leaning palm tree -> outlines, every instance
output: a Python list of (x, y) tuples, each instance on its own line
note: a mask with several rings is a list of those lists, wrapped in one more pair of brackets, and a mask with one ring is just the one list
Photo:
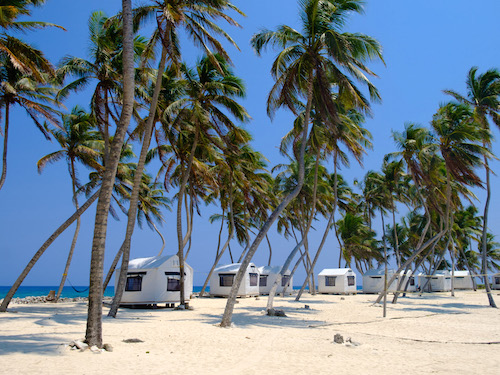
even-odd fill
[[(358, 0), (304, 0), (299, 2), (302, 25), (302, 32), (285, 25), (278, 27), (277, 31), (264, 30), (252, 37), (251, 44), (259, 55), (268, 45), (281, 49), (273, 64), (271, 74), (276, 81), (268, 97), (268, 114), (272, 116), (280, 107), (287, 107), (297, 116), (305, 108), (302, 133), (296, 139), (297, 149), (296, 158), (300, 166), (298, 182), (295, 189), (285, 198), (270, 216), (259, 232), (243, 261), (232, 287), (221, 323), (222, 328), (230, 325), (237, 293), (246, 268), (271, 226), (285, 208), (300, 192), (304, 179), (304, 170), (303, 166), (314, 94), (315, 91), (319, 93), (317, 110), (321, 112), (323, 118), (337, 119), (337, 114), (331, 95), (331, 86), (332, 82), (338, 85), (341, 96), (351, 103), (353, 107), (368, 107), (368, 102), (354, 84), (349, 75), (366, 85), (373, 99), (379, 98), (378, 92), (364, 74), (374, 75), (364, 64), (365, 60), (381, 59), (381, 47), (376, 40), (365, 35), (342, 32), (348, 16), (354, 12), (359, 13), (363, 11), (362, 2)], [(300, 103), (301, 98), (305, 101), (305, 106)]]
[[(478, 166), (482, 166), (482, 159), (490, 157), (487, 149), (481, 146), (480, 143), (489, 143), (489, 133), (484, 131), (484, 129), (478, 129), (477, 125), (472, 121), (472, 112), (469, 106), (464, 104), (448, 103), (440, 108), (433, 118), (431, 124), (438, 140), (438, 144), (446, 169), (446, 214), (445, 221), (452, 246), (454, 242), (452, 237), (453, 221), (453, 216), (451, 196), (451, 181), (452, 179), (462, 185), (477, 186), (482, 186), (480, 178), (476, 175), (475, 170)], [(452, 296), (453, 294), (454, 265), (452, 263)], [(451, 251), (453, 263), (455, 258), (454, 251)]]
[[(98, 133), (91, 130), (95, 127), (91, 116), (84, 111), (83, 108), (77, 106), (72, 109), (71, 113), (62, 116), (62, 129), (54, 129), (51, 132), (62, 149), (51, 153), (41, 158), (37, 163), (39, 173), (41, 173), (47, 164), (53, 163), (63, 159), (67, 162), (72, 186), (72, 199), (77, 211), (79, 207), (77, 196), (77, 191), (80, 186), (77, 176), (77, 172), (75, 163), (79, 161), (85, 165), (99, 169), (103, 167), (95, 160), (99, 157), (99, 152), (96, 150), (95, 141), (99, 139)], [(78, 236), (80, 225), (80, 217), (76, 221), (76, 226), (72, 242), (70, 248), (66, 264), (56, 296), (56, 302), (61, 294), (71, 262)]]
[[(464, 96), (452, 90), (445, 90), (444, 92), (452, 96), (460, 102), (468, 104), (473, 108), (473, 117), (483, 130), (489, 130), (490, 126), (488, 118), (491, 118), (496, 125), (500, 127), (500, 72), (496, 69), (491, 69), (482, 74), (476, 76), (478, 68), (473, 66), (469, 71), (466, 80), (467, 94)], [(482, 247), (482, 272), (489, 303), (491, 307), (496, 307), (491, 291), (487, 274), (487, 242), (489, 206), (491, 197), (489, 158), (485, 154), (484, 159), (484, 163), (486, 171), (486, 188), (487, 194), (485, 203), (483, 216)], [(483, 145), (491, 149), (491, 143), (487, 140)]]
[(7, 171), (7, 150), (10, 121), (10, 111), (13, 106), (17, 106), (25, 110), (27, 114), (46, 138), (50, 140), (50, 135), (42, 122), (42, 118), (56, 126), (60, 124), (57, 118), (59, 112), (54, 108), (56, 104), (54, 98), (55, 91), (53, 87), (41, 83), (32, 77), (21, 72), (13, 66), (9, 59), (0, 55), (0, 108), (4, 108), (4, 137), (2, 171), (0, 179), (0, 190), (5, 182)]
[(134, 61), (132, 15), (132, 9), (131, 0), (122, 0), (123, 28), (123, 87), (122, 110), (113, 141), (103, 177), (97, 206), (92, 247), (89, 292), (89, 300), (85, 340), (91, 346), (102, 347), (102, 333), (103, 269), (108, 213), (118, 165), (125, 136), (132, 116), (134, 101)]

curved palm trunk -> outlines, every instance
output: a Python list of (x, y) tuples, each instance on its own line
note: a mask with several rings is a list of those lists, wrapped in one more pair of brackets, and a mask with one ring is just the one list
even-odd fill
[(38, 260), (43, 254), (48, 247), (53, 243), (58, 236), (62, 233), (79, 217), (84, 213), (97, 198), (99, 194), (97, 191), (94, 195), (89, 198), (85, 204), (81, 207), (69, 218), (48, 238), (35, 254), (28, 264), (17, 279), (7, 294), (0, 306), (0, 312), (5, 312), (12, 298), (21, 284), (29, 273)]
[(397, 231), (395, 215), (395, 207), (394, 200), (392, 197), (392, 213), (393, 223), (393, 227), (395, 242), (395, 250), (397, 262), (397, 263), (398, 268), (401, 264), (401, 256), (399, 250), (399, 241)]
[(7, 147), (8, 143), (9, 121), (9, 102), (5, 103), (5, 122), (4, 139), (3, 146), (2, 169), (2, 173), (0, 179), (0, 191), (2, 188), (6, 178), (7, 168)]
[(162, 254), (164, 250), (165, 246), (165, 239), (164, 237), (158, 229), (154, 223), (151, 223), (153, 227), (156, 232), (160, 237), (162, 242), (162, 246), (157, 256), (158, 257), (160, 257)]
[(490, 307), (497, 308), (496, 304), (493, 298), (489, 281), (487, 273), (487, 234), (488, 226), (487, 228), (489, 208), (491, 194), (490, 175), (490, 171), (489, 166), (488, 159), (485, 155), (484, 162), (486, 170), (486, 185), (487, 195), (484, 210), (483, 218), (483, 222), (482, 241), (481, 240), (482, 250), (481, 252), (482, 256), (482, 270), (483, 278), (488, 299)]
[(103, 289), (104, 291), (107, 287), (119, 261), (123, 253), (124, 248), (124, 244), (123, 242), (113, 261), (108, 271), (107, 275), (103, 284)]
[(268, 236), (266, 233), (266, 238), (269, 250), (269, 253), (268, 266), (271, 266), (272, 256), (272, 249), (270, 241)]
[[(297, 261), (296, 262), (290, 274), (290, 280), (292, 279), (295, 273), (303, 259), (305, 255), (305, 251), (304, 253), (301, 253), (301, 255)], [(283, 287), (282, 296), (285, 296), (288, 285), (288, 283)], [(276, 287), (275, 286), (274, 290), (277, 290), (277, 287), (280, 285), (275, 283)], [(293, 291), (293, 285), (291, 285), (292, 289)], [(271, 308), (272, 306), (272, 300), (271, 302)], [(273, 290), (273, 289), (274, 288), (270, 289)]]
[(161, 87), (162, 78), (166, 63), (167, 49), (163, 46), (152, 99), (149, 112), (144, 131), (142, 146), (140, 155), (134, 176), (134, 180), (130, 200), (127, 222), (127, 226), (122, 257), (122, 264), (120, 270), (119, 278), (110, 310), (107, 315), (115, 318), (124, 292), (127, 275), (130, 252), (131, 241), (135, 226), (137, 215), (140, 189), (141, 185), (146, 157), (151, 141), (153, 129), (156, 117), (156, 110)]
[[(58, 290), (55, 301), (57, 302), (62, 292), (71, 262), (78, 236), (80, 227), (80, 223), (81, 221), (79, 216), (77, 219), (75, 231), (70, 248), (70, 249), (65, 267)], [(78, 210), (79, 206), (76, 194), (76, 178), (74, 165), (74, 161), (75, 160), (71, 159), (71, 168), (72, 182), (73, 198), (76, 210)]]
[(232, 213), (233, 209), (232, 189), (231, 188), (230, 197), (229, 211), (228, 213), (230, 218), (231, 226), (228, 237), (220, 252), (218, 253), (214, 263), (205, 281), (201, 291), (199, 295), (203, 296), (211, 276), (212, 276), (213, 272), (225, 251), (229, 246), (230, 242), (234, 235), (235, 228), (234, 221), (234, 217)]
[(229, 327), (231, 324), (232, 315), (238, 291), (245, 272), (250, 262), (261, 242), (276, 220), (282, 212), (288, 205), (299, 193), (304, 182), (305, 167), (304, 165), (305, 151), (308, 134), (310, 115), (312, 106), (313, 88), (313, 77), (311, 72), (308, 78), (308, 86), (307, 91), (308, 97), (302, 134), (301, 144), (298, 161), (299, 165), (299, 174), (297, 184), (293, 191), (286, 197), (282, 201), (269, 217), (257, 235), (248, 251), (234, 280), (220, 325), (222, 327)]
[(102, 347), (102, 329), (103, 271), (108, 213), (118, 164), (125, 135), (133, 112), (134, 96), (134, 69), (132, 15), (132, 9), (131, 0), (122, 0), (123, 34), (123, 103), (121, 117), (114, 136), (109, 159), (103, 178), (97, 207), (92, 248), (89, 293), (89, 299), (86, 334), (85, 340), (89, 346)]
[[(289, 266), (290, 266), (291, 262), (297, 253), (299, 249), (303, 246), (305, 239), (303, 236), (301, 240), (290, 253), (281, 269), (281, 270), (276, 279), (269, 293), (266, 310), (268, 311), (273, 308), (274, 297), (275, 297), (278, 286), (281, 284), (281, 280)], [(306, 253), (304, 252), (298, 261), (298, 263), (304, 258)], [(293, 268), (296, 269), (296, 267)]]

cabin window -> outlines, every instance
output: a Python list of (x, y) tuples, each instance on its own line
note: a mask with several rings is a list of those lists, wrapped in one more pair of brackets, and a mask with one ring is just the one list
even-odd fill
[(125, 291), (129, 291), (132, 292), (137, 291), (141, 291), (142, 289), (142, 279), (146, 272), (142, 272), (140, 273), (128, 273), (127, 275), (127, 279), (125, 289)]
[(262, 286), (267, 286), (267, 281), (268, 275), (260, 275), (259, 281), (259, 285)]
[(376, 279), (380, 279), (383, 277), (379, 276), (373, 276), (371, 278)]
[(230, 287), (233, 285), (234, 275), (235, 274), (219, 274), (219, 285), (222, 287)]
[(494, 280), (494, 284), (500, 284), (500, 277), (495, 277)]
[(464, 279), (464, 277), (454, 277), (457, 279)]
[(354, 286), (355, 284), (355, 276), (347, 276), (348, 286)]
[(180, 291), (180, 272), (164, 272), (167, 277), (167, 291)]
[(414, 277), (410, 277), (409, 284), (410, 286), (414, 286), (415, 285), (415, 281)]
[(282, 287), (289, 286), (290, 279), (290, 275), (283, 275), (281, 281), (281, 285)]
[(258, 286), (258, 274), (256, 273), (249, 273), (250, 282), (250, 286)]
[(336, 284), (336, 276), (325, 276), (325, 286), (335, 286)]

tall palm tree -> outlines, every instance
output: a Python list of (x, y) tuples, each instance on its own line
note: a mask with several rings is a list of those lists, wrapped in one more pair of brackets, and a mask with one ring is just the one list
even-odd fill
[[(77, 176), (77, 172), (75, 164), (78, 160), (85, 165), (95, 168), (103, 168), (96, 161), (100, 153), (95, 149), (95, 142), (99, 137), (97, 133), (93, 131), (94, 124), (90, 115), (85, 112), (83, 108), (77, 106), (72, 109), (71, 113), (62, 116), (62, 129), (54, 129), (51, 132), (62, 149), (51, 153), (41, 158), (37, 163), (39, 173), (41, 173), (47, 164), (53, 163), (62, 159), (66, 159), (71, 180), (73, 202), (77, 211), (79, 207), (77, 196), (77, 191), (80, 186)], [(56, 301), (59, 299), (65, 282), (77, 240), (80, 226), (80, 217), (76, 221), (76, 226), (72, 242), (70, 248), (66, 264), (56, 296)]]
[(338, 118), (331, 94), (331, 81), (336, 83), (342, 96), (356, 107), (367, 108), (368, 102), (348, 76), (349, 75), (366, 85), (372, 98), (378, 98), (378, 92), (363, 73), (374, 75), (364, 64), (365, 60), (382, 59), (380, 45), (376, 40), (365, 35), (342, 32), (346, 20), (354, 12), (359, 14), (363, 11), (362, 2), (357, 0), (304, 0), (299, 2), (302, 32), (285, 25), (278, 27), (277, 31), (264, 30), (253, 36), (251, 42), (258, 55), (269, 45), (281, 49), (272, 66), (271, 74), (276, 81), (268, 97), (268, 112), (271, 117), (278, 108), (287, 107), (297, 116), (304, 106), (298, 102), (304, 98), (305, 109), (302, 133), (295, 142), (300, 146), (295, 157), (300, 165), (298, 185), (280, 204), (270, 216), (259, 232), (243, 261), (235, 280), (222, 319), (221, 326), (226, 327), (230, 325), (238, 288), (241, 283), (246, 268), (271, 226), (285, 208), (300, 191), (304, 180), (304, 160), (314, 93), (320, 93), (321, 103), (316, 109), (322, 113), (324, 118)]
[(123, 88), (122, 111), (112, 144), (102, 182), (97, 206), (92, 247), (87, 324), (85, 340), (91, 346), (102, 347), (102, 329), (103, 269), (108, 213), (117, 169), (126, 132), (132, 116), (134, 101), (134, 61), (132, 15), (132, 9), (131, 0), (122, 0), (123, 30)]
[[(228, 56), (221, 44), (213, 35), (221, 35), (231, 43), (235, 45), (232, 39), (218, 26), (211, 19), (221, 18), (231, 24), (238, 25), (235, 21), (224, 12), (229, 9), (238, 10), (227, 0), (206, 0), (184, 1), (165, 0), (161, 1), (154, 1), (152, 5), (148, 5), (135, 9), (135, 22), (140, 23), (152, 15), (156, 15), (157, 25), (150, 40), (150, 46), (145, 50), (150, 53), (159, 42), (161, 46), (161, 55), (152, 98), (150, 104), (149, 113), (145, 123), (141, 151), (137, 167), (137, 172), (131, 197), (125, 240), (125, 244), (119, 281), (112, 308), (108, 315), (115, 317), (125, 284), (130, 248), (130, 240), (133, 233), (135, 221), (135, 214), (142, 174), (156, 119), (157, 105), (161, 89), (161, 83), (168, 57), (176, 69), (180, 64), (180, 48), (178, 42), (178, 35), (179, 29), (184, 28), (195, 43), (203, 47), (208, 57), (223, 73), (217, 60), (208, 47), (214, 47), (216, 51), (228, 60)], [(183, 255), (182, 232), (179, 236), (179, 228), (178, 230), (180, 277), (180, 303), (184, 305), (184, 264)], [(186, 181), (182, 183), (178, 196), (179, 200), (179, 207), (182, 207), (184, 188), (189, 176), (189, 171), (186, 175)], [(178, 227), (181, 225), (178, 207)]]
[[(491, 127), (487, 118), (491, 118), (496, 125), (500, 127), (500, 72), (496, 69), (491, 69), (482, 74), (477, 75), (478, 67), (473, 67), (469, 70), (466, 81), (467, 92), (466, 97), (452, 90), (445, 90), (444, 92), (452, 96), (460, 102), (469, 104), (473, 109), (473, 115), (476, 122), (480, 124), (481, 128), (488, 131)], [(486, 188), (487, 194), (484, 208), (483, 219), (482, 244), (482, 272), (486, 290), (490, 306), (495, 308), (497, 307), (493, 298), (487, 275), (487, 242), (489, 206), (491, 197), (490, 172), (488, 156), (484, 155), (484, 163), (486, 171)], [(491, 149), (491, 142), (485, 141), (483, 145)]]
[(54, 99), (54, 88), (48, 85), (42, 84), (31, 76), (23, 73), (14, 67), (8, 58), (0, 55), (0, 108), (4, 108), (4, 133), (2, 171), (0, 179), (0, 190), (5, 182), (7, 171), (7, 151), (10, 120), (10, 111), (13, 106), (18, 106), (26, 111), (27, 114), (46, 138), (50, 140), (50, 135), (42, 122), (42, 118), (56, 126), (60, 125), (57, 116), (59, 113), (54, 107), (56, 103)]
[[(431, 124), (438, 140), (438, 145), (446, 167), (446, 213), (445, 222), (453, 249), (454, 241), (452, 237), (453, 220), (453, 216), (451, 196), (451, 179), (463, 185), (482, 186), (480, 178), (476, 174), (474, 169), (482, 165), (482, 159), (489, 157), (487, 149), (480, 145), (481, 142), (488, 143), (489, 134), (479, 130), (476, 124), (472, 121), (472, 113), (470, 107), (464, 104), (448, 103), (440, 108), (433, 118)], [(454, 264), (452, 264), (452, 296), (454, 293), (453, 289), (454, 269)], [(454, 251), (450, 251), (452, 255), (452, 263), (454, 263)]]

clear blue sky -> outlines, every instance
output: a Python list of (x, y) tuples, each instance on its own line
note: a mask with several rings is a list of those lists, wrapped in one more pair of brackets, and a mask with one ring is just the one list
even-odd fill
[[(350, 183), (354, 177), (362, 178), (368, 169), (379, 170), (384, 153), (395, 151), (391, 137), (391, 130), (402, 130), (404, 122), (411, 121), (426, 125), (440, 104), (448, 99), (440, 90), (451, 89), (464, 93), (466, 72), (475, 64), (482, 73), (489, 68), (500, 67), (499, 26), (497, 18), (500, 8), (499, 0), (485, 0), (474, 2), (464, 0), (416, 1), (386, 0), (381, 1), (367, 0), (365, 16), (354, 16), (348, 26), (349, 31), (365, 33), (378, 39), (383, 46), (386, 65), (376, 64), (371, 67), (379, 76), (374, 82), (381, 92), (383, 102), (373, 107), (374, 116), (365, 125), (372, 132), (374, 148), (365, 158), (364, 169), (355, 164), (342, 172)], [(36, 162), (43, 156), (58, 149), (56, 142), (48, 142), (25, 115), (16, 109), (12, 113), (7, 181), (0, 193), (0, 249), (2, 269), (0, 285), (11, 285), (39, 247), (57, 227), (73, 213), (70, 180), (64, 162), (48, 166), (40, 176), (36, 171)], [(292, 115), (282, 110), (271, 123), (266, 114), (265, 102), (272, 82), (269, 72), (275, 53), (269, 52), (258, 58), (249, 47), (249, 38), (262, 27), (273, 29), (279, 24), (298, 25), (296, 0), (235, 0), (235, 4), (247, 14), (246, 18), (235, 16), (242, 25), (242, 29), (223, 26), (237, 42), (242, 52), (228, 47), (237, 74), (246, 81), (248, 94), (243, 103), (253, 118), (248, 127), (254, 138), (253, 145), (269, 159), (271, 166), (284, 161), (276, 150), (281, 138), (291, 126)], [(56, 29), (37, 31), (23, 37), (44, 51), (54, 64), (67, 54), (86, 58), (88, 45), (87, 21), (92, 11), (99, 9), (112, 16), (122, 6), (119, 0), (97, 1), (48, 0), (46, 7), (34, 11), (34, 20), (51, 22), (64, 26), (67, 32)], [(187, 261), (195, 270), (195, 285), (201, 285), (213, 261), (217, 244), (218, 225), (208, 223), (209, 216), (218, 211), (214, 206), (202, 208), (202, 216), (195, 219), (192, 250)], [(23, 285), (58, 285), (63, 270), (73, 233), (72, 226), (47, 251), (25, 281)], [(87, 285), (95, 209), (90, 209), (82, 218), (82, 226), (69, 277), (73, 285)], [(146, 226), (143, 230), (136, 229), (132, 244), (132, 258), (152, 256), (158, 252), (161, 240)], [(110, 263), (123, 239), (126, 219), (122, 214), (120, 222), (110, 219), (106, 252), (106, 266)], [(338, 248), (332, 232), (315, 271), (337, 266)], [(500, 235), (500, 195), (497, 188), (500, 179), (494, 176), (490, 229), (496, 236)], [(293, 245), (277, 235), (272, 228), (273, 264), (282, 264)], [(174, 213), (166, 213), (166, 222), (162, 228), (167, 240), (166, 254), (177, 251)], [(310, 239), (310, 248), (315, 250), (326, 224), (320, 221)], [(89, 93), (73, 96), (67, 103), (68, 109), (77, 104), (88, 107)], [(268, 251), (267, 244), (262, 244), (253, 261), (259, 265), (267, 264)], [(185, 58), (190, 62), (201, 54), (188, 43), (182, 47)], [(79, 176), (84, 182), (89, 172), (81, 167)], [(242, 249), (234, 242), (231, 248), (237, 257)], [(500, 174), (500, 162), (492, 162), (492, 169)], [(304, 273), (299, 272), (294, 284), (302, 282)], [(481, 206), (484, 195), (483, 191), (477, 191)], [(228, 255), (222, 262), (229, 262)], [(495, 144), (497, 155), (500, 148)], [(498, 129), (493, 132), (498, 138)]]

